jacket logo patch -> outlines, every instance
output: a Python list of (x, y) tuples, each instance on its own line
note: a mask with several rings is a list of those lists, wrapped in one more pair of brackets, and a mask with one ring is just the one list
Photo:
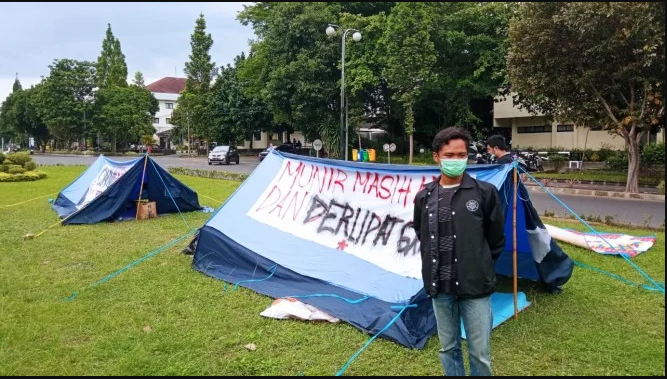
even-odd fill
[(475, 200), (469, 200), (466, 204), (467, 209), (472, 212), (476, 211), (479, 207), (479, 203)]

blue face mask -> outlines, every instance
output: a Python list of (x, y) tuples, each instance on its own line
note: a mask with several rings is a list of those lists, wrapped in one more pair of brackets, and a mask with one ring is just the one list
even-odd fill
[(446, 177), (455, 178), (460, 176), (464, 173), (467, 166), (467, 158), (461, 159), (444, 159), (440, 159), (441, 170)]

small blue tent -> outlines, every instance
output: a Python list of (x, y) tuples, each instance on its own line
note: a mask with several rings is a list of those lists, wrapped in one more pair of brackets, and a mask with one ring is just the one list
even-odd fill
[(158, 165), (147, 154), (146, 156), (126, 161), (114, 161), (101, 156), (78, 178), (61, 191), (52, 207), (63, 220), (62, 224), (91, 224), (104, 221), (135, 219), (140, 190), (142, 194), (141, 199), (155, 202), (157, 213), (162, 214), (200, 210), (197, 193), (179, 181)]
[[(378, 333), (399, 311), (396, 307), (410, 305), (382, 336), (408, 347), (422, 348), (436, 330), (431, 302), (425, 293), (418, 268), (421, 259), (412, 223), (413, 199), (419, 189), (439, 175), (438, 167), (371, 164), (319, 159), (280, 153), (273, 150), (230, 198), (204, 225), (191, 245), (194, 252), (193, 267), (207, 275), (248, 288), (273, 298), (296, 297), (370, 334)], [(520, 184), (517, 205), (517, 225), (518, 277), (540, 281), (554, 289), (566, 282), (572, 274), (573, 262), (550, 237), (529, 199), (527, 191)], [(497, 265), (497, 273), (512, 277), (512, 233), (513, 169), (511, 165), (476, 165), (467, 168), (470, 175), (496, 186), (506, 207), (507, 246)], [(513, 315), (513, 295), (497, 293), (492, 296), (494, 327)], [(519, 293), (519, 308), (523, 309), (529, 304), (524, 294)]]

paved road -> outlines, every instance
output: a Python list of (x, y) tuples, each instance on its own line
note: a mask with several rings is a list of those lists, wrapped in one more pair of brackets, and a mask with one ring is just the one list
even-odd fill
[[(599, 215), (603, 220), (606, 215), (613, 216), (616, 221), (628, 222), (639, 225), (644, 225), (645, 222), (654, 227), (662, 225), (665, 219), (665, 202), (654, 202), (642, 200), (624, 199), (617, 199), (602, 197), (581, 196), (569, 195), (558, 195), (558, 197), (574, 211), (578, 214), (593, 215)], [(570, 215), (568, 211), (548, 194), (544, 193), (532, 193), (531, 191), (530, 195), (532, 203), (542, 216), (545, 210), (551, 211), (561, 215)]]
[[(170, 155), (168, 156), (153, 156), (152, 158), (163, 167), (167, 168), (172, 167), (182, 167), (194, 169), (203, 169), (216, 170), (239, 173), (251, 173), (259, 163), (257, 157), (251, 157), (241, 156), (240, 164), (220, 165), (215, 164), (208, 166), (206, 158), (201, 157), (191, 158)], [(69, 165), (90, 165), (98, 158), (95, 156), (75, 156), (53, 155), (44, 155), (38, 154), (33, 156), (37, 164), (48, 165), (62, 164)], [(110, 159), (121, 161), (133, 159), (137, 157), (110, 157)]]
[[(647, 222), (652, 226), (660, 226), (665, 220), (665, 203), (639, 200), (602, 198), (585, 196), (561, 195), (558, 197), (579, 214), (604, 216), (609, 215), (613, 216), (615, 220), (641, 225)], [(215, 165), (209, 166), (205, 158), (189, 158), (174, 156), (157, 156), (153, 158), (163, 167), (180, 167), (217, 170), (241, 173), (251, 173), (260, 162), (254, 157), (241, 157), (240, 165)], [(53, 165), (58, 163), (67, 165), (80, 164), (89, 165), (97, 158), (90, 156), (35, 155), (35, 161), (39, 164)], [(569, 213), (548, 194), (538, 193), (530, 193), (531, 199), (541, 216), (545, 210), (552, 211), (564, 215)], [(112, 157), (118, 160), (127, 160), (131, 157)]]

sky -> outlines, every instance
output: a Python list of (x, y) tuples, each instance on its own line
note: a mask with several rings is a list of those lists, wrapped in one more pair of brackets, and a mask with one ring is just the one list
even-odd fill
[(245, 3), (166, 3), (0, 3), (0, 90), (0, 104), (10, 93), (17, 73), (23, 87), (28, 88), (41, 80), (41, 76), (47, 76), (49, 72), (48, 66), (56, 59), (68, 58), (95, 62), (100, 53), (108, 22), (115, 37), (119, 38), (127, 62), (129, 79), (133, 78), (136, 71), (142, 71), (146, 85), (165, 76), (185, 77), (183, 69), (190, 53), (190, 37), (194, 30), (195, 22), (200, 13), (204, 14), (207, 25), (207, 32), (211, 34), (214, 42), (210, 53), (217, 66), (226, 65), (233, 62), (234, 57), (242, 52), (248, 53), (250, 40), (255, 37), (251, 27), (242, 25), (235, 17)]

